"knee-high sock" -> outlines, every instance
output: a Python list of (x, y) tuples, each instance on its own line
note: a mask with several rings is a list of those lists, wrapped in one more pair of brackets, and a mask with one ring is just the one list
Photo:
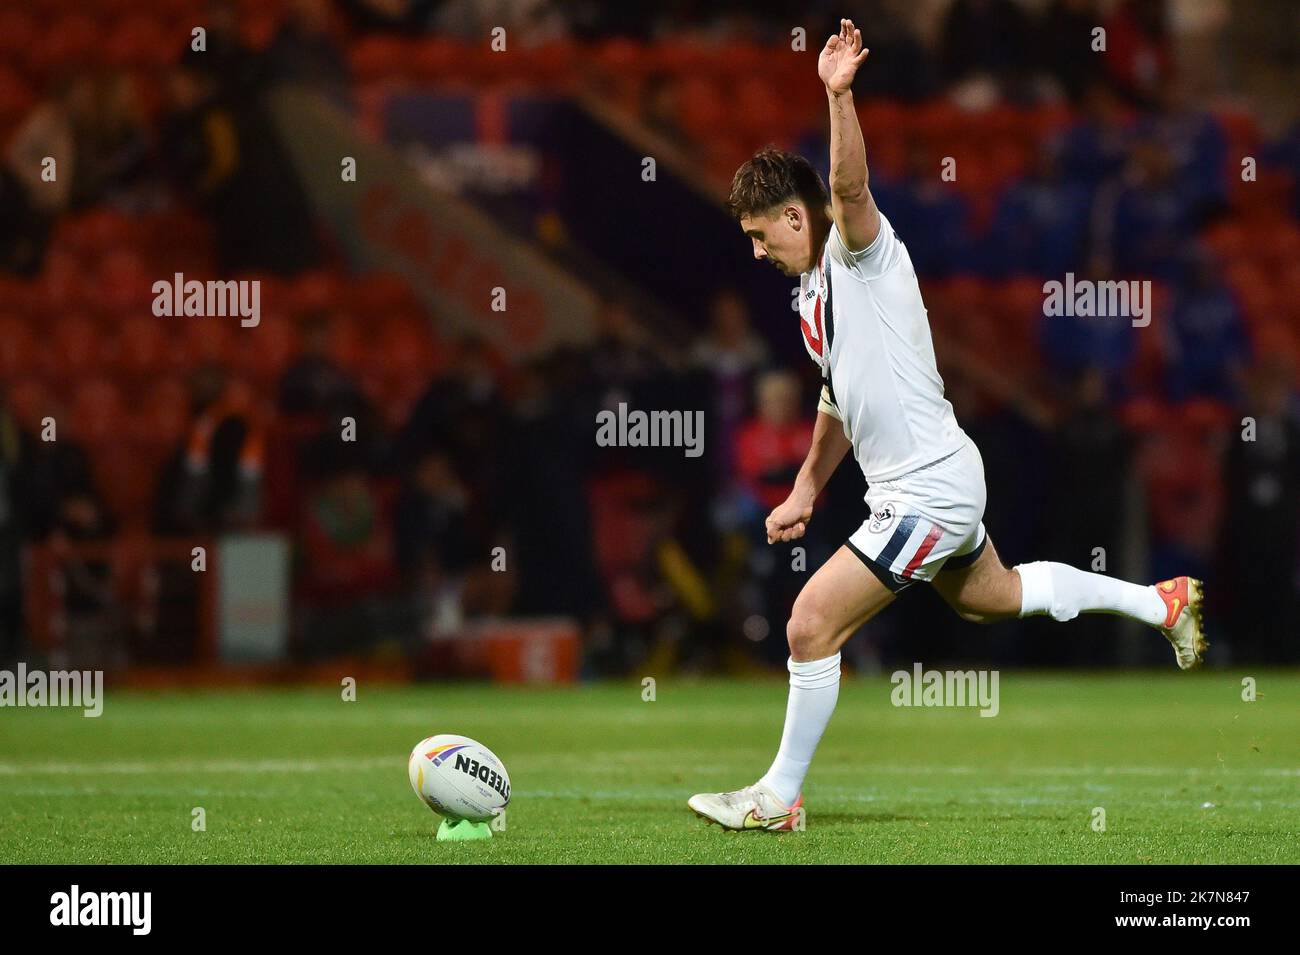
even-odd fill
[(798, 797), (817, 746), (837, 703), (840, 679), (841, 654), (837, 653), (830, 657), (814, 661), (796, 662), (791, 657), (787, 664), (791, 675), (786, 718), (780, 747), (772, 766), (760, 781), (772, 789), (786, 805), (791, 805)]
[(1160, 627), (1166, 619), (1166, 606), (1153, 586), (1142, 586), (1100, 574), (1083, 571), (1068, 565), (1055, 562), (1037, 561), (1015, 566), (1021, 580), (1022, 592), (1021, 617), (1037, 614), (1047, 614), (1059, 621), (1069, 621), (1081, 613), (1098, 612), (1122, 615), (1139, 620), (1153, 627)]

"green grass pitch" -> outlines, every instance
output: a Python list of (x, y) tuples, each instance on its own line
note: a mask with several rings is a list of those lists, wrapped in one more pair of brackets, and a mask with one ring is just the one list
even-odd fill
[[(726, 833), (695, 818), (684, 805), (691, 792), (744, 786), (765, 771), (779, 738), (787, 687), (778, 679), (737, 682), (660, 679), (653, 703), (635, 682), (556, 689), (503, 688), (478, 685), (359, 686), (355, 703), (326, 686), (309, 689), (107, 694), (102, 718), (85, 719), (79, 710), (0, 709), (0, 858), (21, 863), (553, 862), (1212, 863), (1300, 863), (1300, 673), (1257, 671), (1258, 700), (1242, 701), (1242, 673), (1030, 674), (1003, 671), (999, 716), (982, 719), (974, 709), (894, 708), (887, 679), (845, 678), (838, 708), (806, 783), (807, 831), (791, 833)], [(506, 829), (489, 842), (450, 844), (433, 840), (438, 820), (410, 791), (404, 760), (413, 744), (437, 731), (477, 737), (501, 755), (513, 780)], [(193, 808), (206, 812), (206, 831), (192, 831)], [(1096, 806), (1105, 810), (1105, 832), (1092, 828)]]

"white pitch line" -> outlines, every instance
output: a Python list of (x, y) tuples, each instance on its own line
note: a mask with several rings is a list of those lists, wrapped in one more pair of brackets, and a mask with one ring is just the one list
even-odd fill
[(389, 757), (363, 757), (310, 760), (282, 759), (247, 760), (179, 760), (84, 763), (49, 762), (25, 764), (17, 763), (0, 763), (0, 776), (84, 774), (88, 776), (105, 774), (132, 775), (201, 772), (224, 773), (307, 773), (385, 768), (390, 767), (400, 771), (404, 761), (403, 756)]
[[(0, 776), (94, 774), (140, 775), (155, 773), (310, 773), (391, 768), (398, 771), (403, 767), (404, 753), (389, 756), (243, 760), (239, 759), (137, 760), (86, 762), (0, 762)], [(829, 764), (817, 767), (817, 772), (827, 775), (954, 775), (979, 777), (1023, 775), (1081, 777), (1114, 776), (1224, 775), (1289, 777), (1300, 777), (1300, 768), (1262, 767), (1173, 767), (1133, 766), (1029, 767), (914, 765)], [(562, 757), (537, 755), (512, 761), (512, 766), (544, 764), (552, 768), (564, 761)], [(588, 765), (600, 765), (600, 754), (587, 754), (581, 760)], [(693, 764), (688, 768), (692, 772), (708, 771), (709, 767)], [(620, 754), (626, 760), (638, 755), (634, 750)], [(679, 765), (678, 769), (684, 771), (689, 767)]]

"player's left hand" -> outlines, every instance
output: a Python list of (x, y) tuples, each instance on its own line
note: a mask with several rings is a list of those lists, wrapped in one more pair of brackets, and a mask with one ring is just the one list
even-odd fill
[(861, 33), (849, 19), (842, 19), (840, 33), (829, 38), (819, 57), (818, 74), (828, 90), (834, 93), (843, 93), (849, 90), (858, 68), (870, 51), (863, 48)]

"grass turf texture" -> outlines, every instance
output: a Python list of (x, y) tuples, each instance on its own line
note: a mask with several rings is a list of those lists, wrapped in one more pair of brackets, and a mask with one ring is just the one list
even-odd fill
[[(847, 679), (806, 787), (807, 831), (795, 833), (726, 833), (695, 818), (684, 804), (690, 793), (747, 785), (766, 769), (778, 741), (787, 696), (784, 682), (659, 681), (656, 702), (642, 702), (639, 684), (606, 684), (570, 689), (529, 689), (477, 686), (359, 687), (356, 703), (327, 688), (154, 694), (109, 691), (98, 720), (69, 709), (0, 709), (0, 859), (23, 863), (550, 862), (869, 862), (1300, 863), (1300, 673), (1257, 672), (1259, 700), (1242, 702), (1240, 674), (1213, 671), (1199, 674), (1049, 675), (1002, 672), (1000, 715), (981, 719), (976, 709), (894, 708), (887, 679)], [(410, 746), (436, 731), (465, 733), (491, 746), (506, 763), (514, 789), (505, 831), (482, 843), (436, 843), (437, 818), (411, 793), (404, 765)], [(206, 832), (191, 831), (192, 808), (206, 810)], [(1091, 828), (1094, 806), (1106, 809), (1106, 831)]]

